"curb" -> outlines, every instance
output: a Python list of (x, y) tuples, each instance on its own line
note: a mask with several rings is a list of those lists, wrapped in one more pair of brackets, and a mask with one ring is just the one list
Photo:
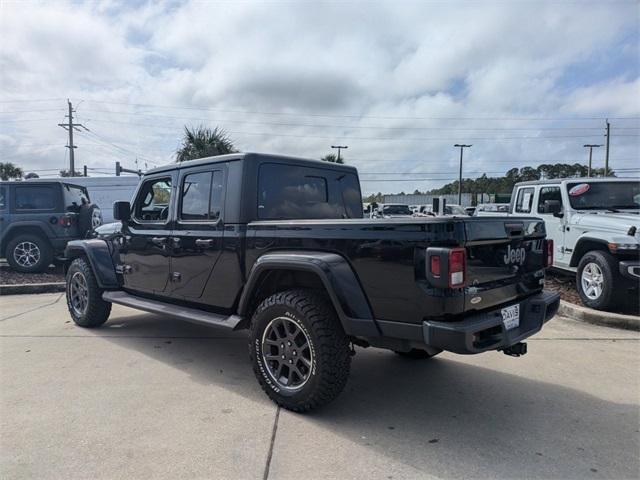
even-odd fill
[(0, 285), (0, 295), (34, 294), (45, 293), (65, 292), (65, 282), (55, 282), (53, 283), (20, 284), (10, 285)]
[(556, 315), (565, 316), (577, 320), (597, 325), (628, 330), (640, 331), (640, 317), (633, 315), (628, 315), (616, 313), (600, 311), (577, 305), (561, 300), (559, 309)]

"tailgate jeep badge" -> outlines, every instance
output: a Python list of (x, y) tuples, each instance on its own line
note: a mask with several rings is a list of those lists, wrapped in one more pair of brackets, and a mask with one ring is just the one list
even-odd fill
[(525, 249), (521, 247), (512, 249), (510, 245), (509, 245), (506, 253), (503, 257), (504, 262), (506, 265), (513, 264), (518, 264), (523, 265), (525, 260), (526, 254)]

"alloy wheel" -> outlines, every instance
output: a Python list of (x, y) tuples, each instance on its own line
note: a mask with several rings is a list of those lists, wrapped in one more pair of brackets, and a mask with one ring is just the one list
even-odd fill
[(75, 272), (72, 276), (69, 283), (71, 307), (76, 315), (81, 316), (85, 314), (89, 303), (89, 294), (88, 287), (85, 275), (81, 272)]
[(41, 255), (41, 251), (37, 244), (29, 241), (25, 241), (17, 244), (14, 250), (13, 255), (16, 262), (19, 266), (27, 268), (35, 266), (40, 261)]
[(581, 276), (581, 285), (585, 296), (591, 300), (596, 300), (601, 296), (604, 286), (604, 282), (603, 273), (599, 265), (593, 262), (590, 262), (583, 268)]
[(285, 317), (277, 317), (269, 322), (264, 332), (262, 340), (262, 357), (268, 373), (272, 380), (283, 390), (294, 391), (298, 390), (304, 386), (308, 380), (313, 367), (314, 360), (310, 340), (306, 333), (297, 322)]

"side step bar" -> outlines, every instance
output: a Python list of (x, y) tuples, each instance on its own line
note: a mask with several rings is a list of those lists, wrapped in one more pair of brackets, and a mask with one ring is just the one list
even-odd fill
[(102, 296), (103, 300), (109, 302), (119, 304), (148, 312), (170, 316), (194, 323), (211, 326), (220, 327), (233, 330), (237, 328), (243, 319), (242, 317), (235, 315), (227, 316), (204, 311), (192, 308), (162, 302), (141, 297), (130, 294), (123, 291), (105, 291)]

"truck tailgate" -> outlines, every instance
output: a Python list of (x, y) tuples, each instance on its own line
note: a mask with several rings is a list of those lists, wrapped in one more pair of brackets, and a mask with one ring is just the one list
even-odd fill
[(467, 252), (465, 291), (465, 310), (479, 310), (527, 296), (542, 289), (544, 281), (545, 255), (545, 229), (543, 220), (529, 217), (512, 217), (492, 218), (482, 217), (482, 221), (465, 221), (466, 245)]

